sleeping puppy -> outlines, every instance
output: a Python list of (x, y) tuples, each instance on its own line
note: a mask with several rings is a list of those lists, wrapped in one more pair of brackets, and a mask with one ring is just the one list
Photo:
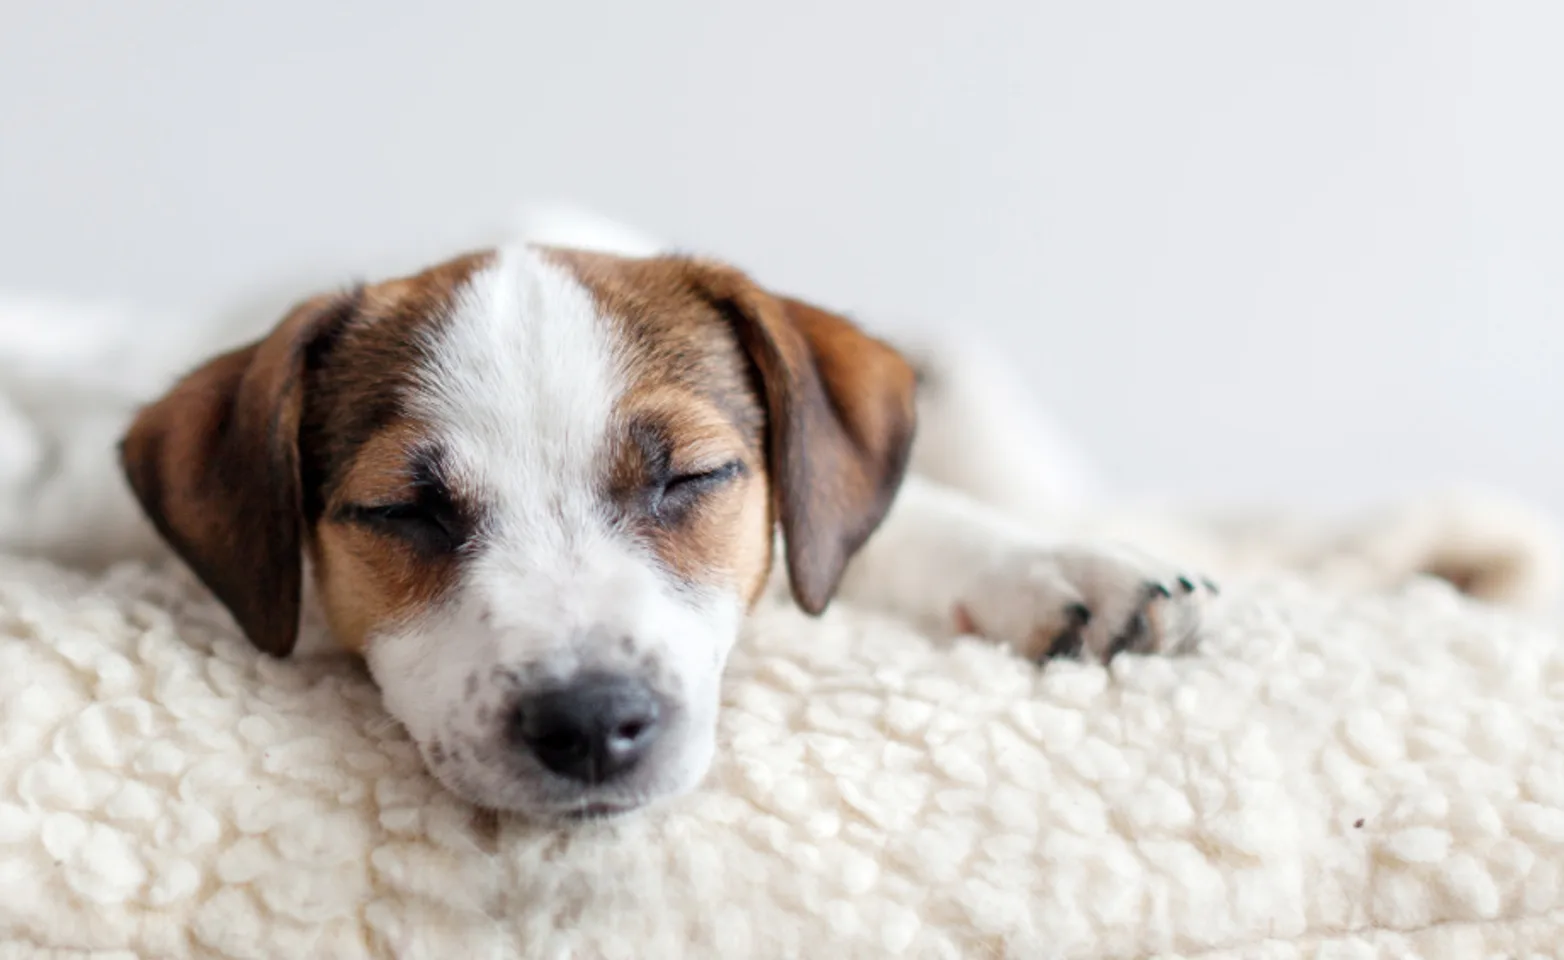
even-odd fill
[(359, 653), (434, 775), (474, 804), (549, 820), (616, 815), (694, 788), (712, 760), (721, 671), (742, 623), (776, 565), (801, 609), (817, 615), (837, 596), (917, 620), (928, 629), (984, 636), (1035, 659), (1181, 651), (1194, 642), (1211, 585), (1199, 577), (1126, 550), (1045, 543), (956, 493), (905, 475), (914, 434), (916, 374), (900, 354), (829, 311), (765, 290), (735, 269), (705, 260), (670, 256), (636, 257), (518, 245), (460, 257), (418, 274), (304, 301), (260, 341), (212, 359), (138, 414), (121, 444), (122, 467), (145, 514), (260, 649), (279, 656), (325, 642)]

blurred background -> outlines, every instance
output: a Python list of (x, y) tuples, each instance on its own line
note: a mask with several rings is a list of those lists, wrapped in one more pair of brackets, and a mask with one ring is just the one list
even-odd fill
[(1564, 512), (1564, 103), (1564, 5), (1550, 0), (1309, 0), (894, 2), (460, 2), (76, 3), (0, 0), (0, 291), (115, 303), (200, 317), (251, 297), (412, 267), (497, 236), (522, 202), (567, 201), (745, 266), (770, 285), (866, 316), (883, 329), (940, 325), (990, 338), (1025, 367), (1038, 398), (1085, 446), (1113, 490), (1211, 504), (1351, 506), (1464, 481), (1499, 486)]

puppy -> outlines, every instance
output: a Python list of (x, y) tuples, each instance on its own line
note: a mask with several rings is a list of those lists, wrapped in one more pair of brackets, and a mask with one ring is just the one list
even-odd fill
[(1212, 586), (1200, 577), (1127, 550), (1045, 543), (957, 493), (905, 474), (915, 431), (916, 372), (900, 354), (834, 313), (766, 290), (732, 267), (678, 256), (631, 257), (539, 246), (514, 246), (459, 257), (421, 273), (304, 301), (260, 341), (210, 360), (137, 415), (120, 445), (124, 474), (147, 517), (261, 650), (280, 656), (326, 642), (359, 653), (436, 778), (474, 804), (546, 820), (616, 815), (695, 788), (712, 760), (721, 673), (742, 621), (776, 567), (801, 609), (817, 615), (837, 596), (915, 620), (931, 631), (977, 633), (1035, 659), (1181, 651), (1194, 642)]

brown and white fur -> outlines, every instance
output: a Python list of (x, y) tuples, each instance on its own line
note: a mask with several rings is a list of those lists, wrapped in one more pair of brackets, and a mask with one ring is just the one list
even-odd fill
[(122, 444), (122, 464), (138, 501), (168, 543), (225, 604), (255, 645), (276, 655), (330, 643), (363, 654), (394, 718), (401, 721), (442, 783), (475, 804), (550, 820), (620, 813), (694, 788), (711, 762), (722, 669), (744, 617), (776, 568), (801, 608), (817, 614), (838, 596), (951, 632), (975, 632), (1037, 659), (1182, 650), (1194, 642), (1211, 585), (1198, 576), (1124, 549), (1047, 543), (949, 489), (905, 474), (915, 432), (916, 374), (902, 355), (831, 312), (767, 291), (736, 270), (711, 261), (669, 256), (637, 257), (519, 245), (457, 258), (419, 274), (306, 300), (260, 341), (210, 360), (137, 415)]

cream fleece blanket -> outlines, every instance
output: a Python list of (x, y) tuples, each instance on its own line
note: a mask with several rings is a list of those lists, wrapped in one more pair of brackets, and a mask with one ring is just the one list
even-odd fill
[[(101, 956), (274, 958), (1047, 957), (1555, 957), (1564, 945), (1564, 647), (1556, 631), (1423, 578), (1387, 591), (1329, 590), (1280, 575), (1229, 581), (1203, 652), (1185, 659), (1121, 658), (1110, 670), (1059, 662), (1042, 671), (984, 644), (938, 644), (896, 623), (839, 606), (818, 622), (772, 601), (752, 620), (727, 677), (718, 762), (701, 792), (625, 821), (558, 832), (476, 814), (436, 788), (362, 672), (349, 662), (283, 663), (257, 655), (179, 566), (124, 565), (93, 579), (45, 564), (0, 558), (0, 940), (0, 958), (106, 951)], [(1369, 555), (1385, 528), (1364, 526), (1358, 554)]]
[[(1225, 590), (1201, 653), (1181, 660), (1122, 658), (1109, 670), (1060, 662), (1041, 671), (987, 645), (934, 642), (897, 623), (840, 606), (816, 622), (773, 600), (751, 620), (726, 677), (718, 760), (702, 791), (625, 821), (559, 832), (475, 814), (435, 786), (353, 662), (282, 663), (258, 655), (178, 564), (126, 564), (92, 576), (0, 554), (0, 957), (412, 958), (945, 957), (1552, 957), (1564, 946), (1564, 645), (1544, 612), (1557, 607), (1559, 545), (1535, 515), (1484, 497), (1428, 500), (1332, 526), (1302, 518), (1220, 525), (1142, 511), (1039, 516), (1040, 505), (1070, 500), (1056, 465), (1070, 451), (1014, 421), (1022, 406), (991, 367), (972, 361), (941, 370), (922, 418), (919, 469), (1062, 532), (1119, 534), (1223, 578)], [(105, 467), (124, 405), (149, 394), (186, 360), (135, 353), (161, 341), (113, 310), (100, 319), (52, 304), (0, 306), (0, 540), (74, 562), (135, 553), (146, 536)], [(1481, 605), (1413, 572), (1433, 570), (1492, 603)]]

